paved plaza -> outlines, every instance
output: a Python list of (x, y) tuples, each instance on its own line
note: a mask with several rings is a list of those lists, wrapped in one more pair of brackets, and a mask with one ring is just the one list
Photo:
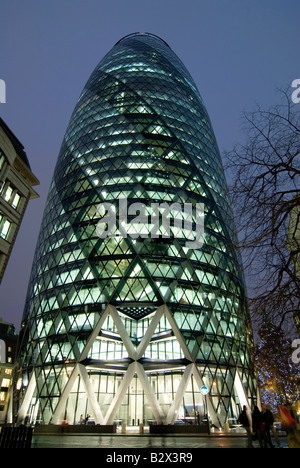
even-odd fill
[[(140, 449), (148, 449), (148, 451), (152, 449), (173, 449), (185, 451), (203, 448), (246, 448), (247, 441), (245, 437), (239, 435), (233, 436), (207, 436), (191, 435), (187, 436), (179, 435), (167, 435), (163, 436), (145, 435), (91, 435), (93, 434), (69, 435), (37, 435), (33, 437), (32, 444), (32, 448), (96, 448), (109, 450)], [(288, 448), (287, 438), (279, 438), (283, 448)], [(254, 448), (259, 448), (258, 442), (253, 443)]]

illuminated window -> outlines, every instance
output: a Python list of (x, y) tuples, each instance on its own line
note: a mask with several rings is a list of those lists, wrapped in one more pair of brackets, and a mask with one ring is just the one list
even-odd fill
[(12, 207), (16, 209), (18, 207), (20, 200), (21, 197), (20, 196), (18, 193), (15, 193), (14, 197), (13, 197), (11, 205), (12, 205)]
[(23, 379), (19, 378), (16, 385), (16, 389), (19, 390), (21, 389), (22, 384), (22, 380)]
[(12, 222), (7, 219), (3, 219), (5, 220), (1, 223), (1, 219), (0, 222), (0, 237), (6, 240), (7, 240), (10, 230), (12, 223)]
[(0, 401), (2, 401), (2, 402), (6, 400), (6, 394), (7, 396), (6, 392), (0, 392)]
[(1, 192), (1, 195), (6, 202), (9, 203), (15, 210), (18, 206), (21, 198), (18, 192), (10, 185), (5, 185), (7, 186), (4, 186)]
[(1, 171), (4, 165), (6, 159), (4, 155), (1, 151), (0, 149), (0, 171)]
[(11, 381), (10, 379), (3, 379), (2, 382), (1, 386), (5, 388), (9, 388)]
[(7, 186), (4, 192), (4, 197), (3, 197), (5, 201), (9, 202), (11, 198), (13, 192), (13, 188), (11, 186)]

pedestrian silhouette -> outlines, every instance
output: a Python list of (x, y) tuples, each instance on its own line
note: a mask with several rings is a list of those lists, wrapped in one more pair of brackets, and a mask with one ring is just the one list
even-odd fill
[(248, 415), (247, 412), (247, 407), (245, 404), (243, 407), (243, 410), (239, 416), (238, 420), (242, 425), (246, 431), (247, 435), (247, 448), (253, 448), (252, 441), (252, 435), (251, 420)]

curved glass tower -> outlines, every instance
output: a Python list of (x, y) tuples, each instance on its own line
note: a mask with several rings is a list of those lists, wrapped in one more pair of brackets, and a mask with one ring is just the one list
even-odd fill
[[(242, 404), (256, 404), (256, 385), (250, 358), (251, 329), (246, 304), (242, 270), (235, 244), (235, 235), (223, 167), (209, 117), (193, 80), (184, 65), (163, 40), (151, 34), (134, 33), (121, 39), (100, 62), (85, 85), (73, 112), (62, 144), (47, 201), (34, 259), (21, 331), (22, 377), (19, 381), (20, 395), (19, 422), (26, 416), (33, 422), (57, 424), (64, 420), (73, 425), (88, 416), (98, 424), (173, 424), (179, 421), (200, 424), (208, 416), (217, 427), (238, 415)], [(193, 242), (204, 217), (200, 243)]]

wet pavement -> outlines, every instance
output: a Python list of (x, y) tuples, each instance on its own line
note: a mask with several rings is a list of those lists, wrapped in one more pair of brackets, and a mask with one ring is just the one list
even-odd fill
[[(37, 435), (33, 436), (31, 448), (94, 448), (105, 449), (106, 451), (135, 449), (152, 450), (157, 451), (157, 449), (173, 449), (181, 452), (203, 448), (246, 448), (247, 444), (247, 438), (240, 435), (232, 436), (207, 436), (191, 435), (187, 436), (179, 435), (166, 435), (162, 436), (156, 435), (101, 435), (87, 434), (73, 435), (62, 434), (58, 435)], [(287, 438), (280, 438), (280, 442), (283, 448), (288, 448)], [(259, 448), (258, 442), (253, 442), (253, 448)]]

